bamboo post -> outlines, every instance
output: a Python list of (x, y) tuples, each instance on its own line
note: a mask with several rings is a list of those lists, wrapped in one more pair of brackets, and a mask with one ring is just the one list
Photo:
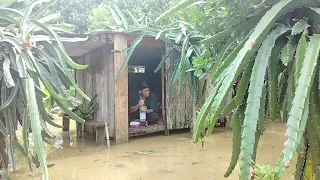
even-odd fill
[(109, 136), (108, 123), (105, 123), (105, 130), (107, 142), (107, 148), (110, 149), (110, 141)]

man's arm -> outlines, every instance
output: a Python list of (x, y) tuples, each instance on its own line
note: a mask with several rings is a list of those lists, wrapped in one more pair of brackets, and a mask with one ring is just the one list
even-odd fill
[(138, 104), (134, 105), (129, 108), (130, 113), (136, 112), (140, 107), (140, 106), (144, 106), (144, 100), (140, 100), (139, 99)]
[(140, 107), (138, 103), (137, 105), (131, 106), (129, 110), (130, 110), (130, 113), (136, 112), (139, 108)]

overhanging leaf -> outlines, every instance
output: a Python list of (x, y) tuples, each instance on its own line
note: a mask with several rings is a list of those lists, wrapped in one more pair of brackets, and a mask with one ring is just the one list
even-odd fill
[(122, 73), (124, 69), (127, 65), (130, 59), (132, 54), (136, 47), (142, 40), (145, 35), (145, 34), (138, 36), (133, 42), (127, 54), (126, 58), (124, 62), (121, 66), (119, 72), (117, 74), (115, 79), (116, 79), (117, 82)]
[(42, 137), (41, 132), (41, 128), (40, 119), (38, 111), (38, 107), (36, 101), (35, 89), (33, 80), (29, 75), (25, 83), (26, 83), (26, 87), (27, 99), (29, 107), (29, 112), (31, 120), (31, 127), (33, 136), (33, 140), (35, 145), (35, 151), (39, 159), (40, 164), (42, 172), (42, 179), (45, 180), (49, 180), (49, 175), (46, 160), (46, 154)]
[(246, 145), (246, 147), (241, 149), (241, 159), (239, 177), (241, 179), (246, 179), (249, 177), (251, 160), (252, 160), (254, 144), (255, 144), (255, 137), (254, 135), (256, 130), (257, 124), (259, 117), (259, 111), (262, 91), (263, 89), (264, 79), (268, 63), (268, 61), (277, 38), (281, 35), (290, 30), (291, 29), (287, 27), (281, 26), (271, 32), (265, 39), (262, 44), (258, 52), (252, 72), (250, 81), (249, 90), (248, 92), (250, 92), (248, 96), (243, 127), (241, 144)]
[(297, 139), (299, 126), (303, 113), (303, 108), (306, 102), (306, 98), (309, 94), (311, 85), (313, 81), (315, 69), (320, 49), (320, 35), (316, 34), (316, 35), (312, 36), (309, 43), (308, 42), (307, 51), (304, 59), (300, 77), (299, 77), (291, 110), (290, 111), (287, 123), (287, 128), (286, 135), (287, 139), (285, 143), (285, 147), (283, 151), (284, 157), (283, 162), (283, 166), (288, 167), (292, 159), (293, 155), (296, 150)]
[(12, 77), (10, 70), (10, 66), (11, 62), (9, 58), (5, 55), (4, 54), (4, 59), (5, 59), (3, 63), (3, 69), (5, 82), (8, 88), (15, 86), (15, 83)]

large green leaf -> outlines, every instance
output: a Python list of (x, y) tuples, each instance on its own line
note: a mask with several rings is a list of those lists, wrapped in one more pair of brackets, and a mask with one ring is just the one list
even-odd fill
[(303, 61), (305, 57), (305, 55), (307, 48), (307, 38), (306, 40), (307, 31), (304, 31), (299, 40), (295, 56), (295, 73), (294, 75), (295, 83), (296, 85), (298, 83), (298, 79), (300, 75), (302, 66), (303, 65)]
[(287, 128), (286, 135), (287, 139), (285, 143), (285, 148), (283, 151), (284, 157), (283, 161), (283, 165), (287, 167), (290, 163), (292, 159), (293, 155), (296, 150), (297, 139), (298, 133), (299, 125), (301, 121), (303, 113), (303, 108), (307, 100), (306, 99), (308, 96), (313, 80), (318, 57), (320, 49), (320, 35), (316, 35), (312, 36), (308, 44), (306, 54), (303, 63), (300, 76), (299, 77), (291, 110), (290, 111), (287, 124)]
[(26, 86), (27, 100), (29, 108), (28, 108), (30, 116), (31, 122), (31, 126), (35, 148), (35, 151), (39, 159), (40, 165), (42, 172), (42, 179), (45, 180), (49, 180), (49, 176), (47, 167), (46, 158), (46, 153), (44, 147), (44, 145), (41, 133), (41, 128), (40, 119), (38, 111), (38, 106), (36, 102), (36, 98), (34, 82), (32, 78), (30, 76), (25, 80)]
[(4, 59), (5, 59), (3, 63), (3, 69), (5, 82), (8, 88), (15, 86), (15, 83), (12, 77), (10, 70), (10, 66), (11, 62), (9, 58), (5, 55), (4, 54)]
[[(72, 84), (80, 95), (85, 98), (85, 99), (90, 100), (90, 99), (80, 88), (76, 83), (74, 78), (71, 74), (71, 73), (68, 68), (66, 62), (65, 63), (64, 59), (66, 55), (67, 54), (61, 54), (61, 49), (59, 47), (55, 46), (53, 46), (53, 47), (55, 51), (58, 55), (58, 57), (60, 64), (62, 67), (61, 69), (63, 70), (63, 74), (65, 74), (67, 78)], [(50, 90), (50, 89), (51, 88), (47, 89)], [(54, 94), (55, 93), (51, 94), (54, 95)]]
[(259, 50), (254, 64), (250, 81), (249, 89), (249, 93), (247, 101), (247, 105), (245, 113), (245, 117), (243, 125), (242, 138), (241, 142), (242, 146), (241, 153), (241, 161), (240, 166), (239, 179), (248, 179), (250, 171), (250, 166), (253, 154), (253, 150), (255, 142), (255, 137), (254, 135), (256, 130), (257, 124), (259, 117), (259, 112), (262, 90), (267, 67), (272, 50), (275, 44), (277, 38), (286, 32), (290, 30), (290, 28), (284, 26), (280, 26), (269, 34), (263, 42)]
[(241, 105), (243, 106), (238, 107), (233, 115), (232, 120), (233, 146), (232, 155), (229, 167), (228, 168), (228, 169), (224, 175), (224, 177), (229, 177), (236, 165), (240, 155), (241, 143), (241, 129), (244, 117), (244, 110), (245, 106)]

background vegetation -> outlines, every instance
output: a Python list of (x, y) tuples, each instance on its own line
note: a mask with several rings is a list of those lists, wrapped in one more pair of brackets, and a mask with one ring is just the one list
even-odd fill
[[(62, 0), (45, 12), (46, 15), (58, 12), (63, 16), (57, 21), (61, 30), (61, 22), (74, 24), (76, 28), (75, 32), (91, 32), (101, 30), (116, 30), (126, 32), (133, 32), (139, 35), (128, 50), (128, 56), (117, 77), (126, 66), (134, 49), (144, 36), (148, 35), (164, 41), (168, 51), (155, 71), (158, 71), (172, 51), (178, 51), (181, 55), (172, 69), (171, 88), (178, 82), (180, 94), (184, 83), (188, 84), (196, 110), (199, 110), (195, 124), (193, 138), (195, 142), (203, 141), (201, 134), (205, 131), (207, 136), (211, 135), (218, 116), (233, 111), (232, 126), (233, 134), (233, 151), (231, 163), (224, 177), (229, 177), (239, 160), (240, 167), (239, 179), (244, 180), (253, 177), (257, 179), (280, 179), (285, 169), (289, 167), (295, 152), (299, 155), (296, 175), (296, 179), (316, 179), (320, 177), (319, 142), (319, 90), (319, 61), (320, 37), (319, 33), (320, 5), (318, 0), (222, 0), (142, 1), (138, 0), (98, 1), (81, 0), (71, 2)], [(27, 18), (20, 14), (12, 11), (14, 16), (5, 16), (2, 29), (7, 30), (11, 22), (18, 31), (13, 31), (19, 46), (27, 40), (26, 32), (38, 35), (38, 28), (47, 36), (34, 40), (36, 45), (31, 46), (30, 53), (11, 51), (17, 45), (12, 42), (2, 43), (1, 60), (3, 71), (7, 73), (1, 81), (4, 89), (9, 92), (14, 92), (17, 82), (25, 83), (22, 89), (28, 92), (38, 91), (35, 85), (39, 79), (54, 97), (58, 105), (64, 107), (62, 103), (72, 104), (72, 99), (68, 96), (64, 97), (61, 89), (52, 88), (58, 81), (67, 89), (72, 86), (77, 87), (70, 78), (64, 62), (69, 62), (70, 67), (85, 68), (71, 62), (63, 52), (63, 48), (59, 43), (59, 39), (53, 31), (42, 25), (52, 21), (43, 22), (39, 16), (31, 15), (34, 11), (22, 8), (21, 12), (26, 12)], [(269, 120), (287, 123), (286, 140), (283, 150), (276, 165), (255, 165), (255, 159), (259, 140), (266, 128), (265, 121)], [(27, 76), (18, 76), (10, 75), (18, 78), (9, 78), (7, 57), (11, 58), (9, 68), (20, 53), (29, 71)], [(53, 59), (50, 54), (43, 55), (38, 45), (44, 42), (51, 42), (43, 48), (53, 48), (65, 61), (59, 61), (53, 68), (57, 70), (50, 69), (50, 61), (45, 61), (48, 57)], [(41, 118), (34, 112), (28, 112), (32, 117), (39, 120), (38, 124), (31, 124), (32, 130), (35, 139), (47, 137), (39, 133)], [(7, 129), (13, 129), (6, 113), (11, 113), (15, 109), (6, 108), (3, 120), (8, 122), (2, 124), (2, 134), (7, 135)], [(45, 155), (40, 151), (42, 144), (38, 144), (37, 156), (40, 160), (45, 180), (47, 177)], [(204, 88), (208, 82), (215, 87), (203, 105), (202, 103)], [(226, 107), (223, 102), (235, 83), (236, 85), (236, 95)], [(31, 103), (28, 99), (38, 97), (34, 94), (26, 93), (26, 104), (40, 109), (44, 105)], [(38, 67), (33, 64), (27, 66), (31, 58), (45, 67), (32, 73)], [(49, 75), (56, 71), (61, 72), (61, 79), (55, 80)], [(24, 22), (29, 22), (37, 27), (29, 29)], [(12, 133), (6, 147), (15, 141)], [(48, 122), (47, 111), (40, 116)], [(12, 38), (11, 29), (3, 35)], [(18, 4), (9, 3), (11, 7), (19, 9)], [(11, 96), (3, 94), (1, 97), (10, 99)], [(69, 84), (62, 84), (66, 78)], [(47, 69), (49, 74), (41, 73)], [(43, 131), (48, 133), (42, 125)]]

